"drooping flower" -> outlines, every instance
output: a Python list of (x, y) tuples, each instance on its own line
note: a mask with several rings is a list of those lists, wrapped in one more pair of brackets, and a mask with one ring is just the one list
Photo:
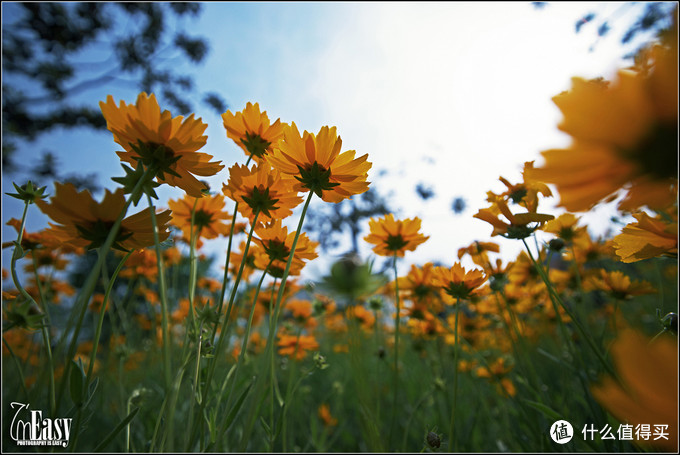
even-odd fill
[[(43, 200), (37, 200), (35, 204), (57, 224), (50, 223), (53, 235), (59, 238), (61, 242), (91, 249), (100, 247), (105, 241), (115, 221), (125, 206), (125, 198), (122, 187), (113, 192), (107, 191), (101, 203), (97, 203), (92, 197), (89, 191), (85, 190), (78, 192), (72, 184), (62, 184), (57, 181), (55, 195), (51, 198), (49, 203)], [(134, 215), (129, 216), (123, 219), (118, 233), (112, 245), (114, 248), (123, 250), (143, 248), (154, 244), (153, 226), (151, 220), (151, 215), (147, 209)], [(159, 233), (159, 240), (162, 241), (168, 238), (167, 224), (170, 219), (170, 210), (156, 214)]]
[(377, 254), (383, 256), (393, 256), (404, 257), (406, 251), (414, 251), (418, 246), (430, 238), (420, 233), (421, 221), (418, 217), (411, 219), (399, 220), (395, 220), (393, 214), (387, 214), (383, 218), (375, 219), (372, 218), (369, 222), (370, 232), (363, 240), (376, 246), (372, 250)]
[(262, 161), (264, 157), (272, 152), (274, 146), (283, 136), (283, 129), (286, 124), (277, 119), (272, 125), (266, 111), (260, 112), (259, 102), (254, 104), (248, 102), (244, 110), (240, 112), (233, 113), (228, 110), (222, 114), (223, 124), (227, 133), (227, 137), (231, 139), (245, 152), (247, 156), (251, 156), (258, 161)]
[(614, 238), (616, 254), (622, 262), (629, 263), (659, 256), (666, 256), (677, 257), (678, 251), (677, 211), (672, 219), (664, 219), (661, 215), (654, 219), (645, 213), (632, 214), (638, 221), (629, 224), (623, 228), (622, 233)]
[(229, 234), (230, 224), (228, 221), (230, 214), (224, 210), (225, 204), (224, 196), (218, 194), (197, 198), (187, 195), (180, 199), (168, 201), (168, 205), (172, 211), (172, 223), (177, 227), (181, 229), (184, 237), (187, 242), (191, 242), (192, 226), (192, 218), (193, 220), (193, 234), (199, 238), (212, 239)]
[(659, 337), (652, 342), (640, 333), (627, 329), (621, 333), (611, 347), (611, 352), (622, 383), (609, 377), (605, 378), (597, 385), (592, 388), (593, 397), (616, 417), (622, 421), (635, 426), (658, 424), (668, 425), (665, 432), (668, 439), (661, 437), (655, 440), (650, 439), (650, 443), (666, 450), (678, 451), (678, 358), (677, 341)]
[(267, 162), (263, 162), (249, 169), (241, 165), (235, 165), (229, 169), (230, 177), (228, 184), (223, 184), (223, 193), (238, 203), (238, 209), (241, 215), (253, 222), (255, 212), (259, 213), (258, 220), (262, 222), (272, 221), (274, 219), (282, 219), (292, 214), (292, 210), (303, 200), (298, 195), (297, 191), (293, 190), (293, 182), (289, 179), (282, 179), (280, 173), (276, 170), (271, 168)]
[(672, 36), (667, 45), (656, 44), (647, 55), (651, 58), (638, 67), (619, 71), (616, 80), (611, 84), (598, 80), (572, 79), (572, 89), (552, 99), (565, 116), (558, 128), (572, 136), (573, 142), (568, 149), (553, 149), (542, 152), (546, 164), (528, 173), (530, 178), (556, 185), (560, 196), (560, 205), (571, 211), (585, 211), (601, 201), (613, 197), (623, 188), (627, 195), (618, 207), (629, 212), (645, 205), (655, 209), (663, 209), (677, 199), (678, 131), (677, 102), (678, 66), (677, 35), (677, 11)]
[(475, 269), (467, 272), (461, 264), (457, 262), (450, 269), (445, 267), (435, 267), (433, 280), (436, 285), (442, 288), (447, 295), (455, 299), (467, 299), (486, 281), (486, 277), (482, 271)]
[(367, 173), (372, 165), (367, 159), (367, 154), (355, 159), (355, 150), (341, 152), (342, 140), (337, 134), (336, 127), (323, 126), (317, 135), (305, 131), (301, 136), (294, 122), (289, 126), (284, 127), (284, 136), (272, 153), (268, 155), (267, 159), (275, 169), (296, 179), (294, 190), (303, 192), (311, 191), (327, 202), (339, 202), (350, 197), (355, 194), (360, 194), (368, 190)]
[[(527, 237), (546, 222), (555, 219), (553, 215), (530, 212), (514, 214), (510, 211), (506, 201), (502, 199), (497, 199), (490, 208), (481, 209), (473, 217), (489, 223), (494, 227), (491, 236), (501, 235), (507, 238), (514, 239), (522, 239)], [(507, 222), (499, 218), (501, 214), (509, 221)]]
[(181, 188), (192, 197), (202, 197), (202, 191), (207, 189), (206, 185), (198, 180), (194, 175), (206, 177), (214, 175), (225, 167), (219, 162), (210, 162), (213, 156), (196, 151), (206, 144), (207, 136), (203, 135), (207, 125), (199, 119), (194, 119), (194, 114), (185, 119), (181, 116), (173, 117), (169, 111), (161, 111), (154, 94), (140, 93), (135, 105), (127, 105), (123, 100), (118, 107), (112, 96), (108, 95), (106, 103), (100, 101), (100, 107), (107, 122), (107, 127), (113, 134), (114, 140), (126, 150), (117, 153), (121, 160), (133, 164), (135, 168), (139, 160), (146, 166), (155, 168), (158, 182)]

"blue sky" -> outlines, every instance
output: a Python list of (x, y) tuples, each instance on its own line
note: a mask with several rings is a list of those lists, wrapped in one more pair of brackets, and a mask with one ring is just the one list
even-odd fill
[[(529, 3), (443, 2), (304, 3), (205, 3), (198, 19), (185, 19), (182, 24), (189, 34), (199, 34), (210, 40), (210, 55), (199, 67), (179, 66), (178, 70), (190, 72), (201, 92), (215, 91), (223, 95), (232, 111), (242, 110), (247, 102), (257, 102), (270, 116), (316, 133), (322, 125), (337, 126), (345, 150), (353, 149), (374, 163), (368, 178), (381, 193), (389, 196), (399, 218), (421, 217), (423, 232), (431, 238), (401, 263), (400, 270), (406, 272), (409, 264), (437, 260), (450, 265), (457, 259), (456, 250), (476, 240), (490, 240), (491, 226), (471, 216), (485, 205), (486, 191), (503, 191), (500, 175), (517, 182), (524, 160), (541, 163), (540, 150), (568, 145), (568, 137), (557, 130), (560, 114), (549, 98), (569, 88), (571, 76), (612, 78), (624, 52), (618, 43), (627, 19), (621, 18), (611, 36), (598, 42), (593, 23), (576, 35), (574, 22), (591, 10), (611, 15), (618, 7), (617, 3), (559, 2), (536, 11)], [(28, 163), (46, 149), (57, 152), (65, 172), (97, 172), (103, 185), (114, 188), (110, 178), (123, 174), (110, 134), (71, 129), (46, 136), (21, 153)], [(195, 112), (208, 124), (208, 143), (203, 150), (229, 166), (246, 158), (226, 136), (220, 117), (204, 106)], [(87, 91), (82, 97), (95, 105), (111, 93), (117, 101), (135, 102), (138, 90), (118, 84)], [(20, 216), (20, 203), (3, 195), (3, 242), (15, 236), (14, 230), (4, 225), (9, 218)], [(605, 233), (612, 210), (606, 207), (588, 216), (590, 228), (597, 235)], [(31, 232), (46, 225), (46, 218), (33, 206), (26, 225)], [(306, 273), (311, 279), (327, 272), (329, 258), (311, 263)], [(437, 197), (427, 201), (419, 200), (414, 189), (418, 182), (432, 187)], [(464, 196), (469, 208), (456, 217), (450, 208), (453, 197)], [(519, 249), (517, 242), (495, 237), (510, 259)], [(161, 202), (182, 196), (179, 190), (166, 187), (159, 191)], [(209, 181), (218, 190), (229, 176), (226, 169)], [(11, 20), (11, 4), (3, 3), (3, 26)], [(224, 249), (224, 240), (207, 244), (210, 252)], [(10, 179), (3, 179), (3, 193), (13, 190)], [(8, 268), (10, 254), (3, 250), (3, 267)], [(556, 204), (556, 198), (545, 206), (548, 212)], [(371, 255), (367, 244), (363, 257)]]

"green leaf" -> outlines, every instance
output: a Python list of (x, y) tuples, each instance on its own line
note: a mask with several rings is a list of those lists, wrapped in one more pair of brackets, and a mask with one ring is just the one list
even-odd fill
[(117, 435), (122, 429), (129, 424), (129, 423), (136, 415), (139, 412), (140, 408), (135, 408), (104, 438), (104, 440), (94, 448), (93, 452), (99, 452), (103, 450)]
[(77, 364), (74, 360), (70, 360), (72, 364), (70, 372), (69, 389), (71, 398), (77, 407), (82, 407), (85, 396), (85, 384), (86, 376), (83, 370), (82, 361), (80, 358)]
[(541, 403), (540, 403), (525, 399), (522, 400), (531, 407), (537, 410), (554, 421), (558, 420), (562, 420), (562, 416), (561, 416), (555, 411), (549, 407)]
[(238, 399), (230, 411), (225, 420), (224, 430), (228, 429), (231, 424), (236, 416), (245, 399), (247, 395), (254, 383), (254, 377), (249, 384), (245, 387)]

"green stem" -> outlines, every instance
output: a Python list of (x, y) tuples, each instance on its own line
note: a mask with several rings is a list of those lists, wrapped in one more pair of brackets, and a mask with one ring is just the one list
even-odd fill
[[(166, 394), (172, 386), (171, 363), (171, 353), (170, 349), (171, 341), (169, 334), (168, 311), (168, 305), (166, 291), (165, 277), (157, 223), (155, 209), (151, 196), (147, 193), (147, 197), (153, 230), (156, 255), (158, 272), (159, 288), (161, 311), (161, 318), (163, 342), (163, 359)], [(172, 426), (171, 421), (168, 425)]]
[(400, 300), (398, 282), (397, 259), (396, 251), (393, 257), (393, 267), (395, 279), (395, 288), (396, 310), (395, 328), (394, 349), (394, 355), (393, 394), (392, 421), (391, 419), (390, 431), (388, 440), (391, 445), (393, 431), (396, 421), (396, 417), (399, 413), (397, 407), (399, 384), (399, 343), (400, 321)]
[[(55, 417), (57, 408), (56, 399), (56, 394), (54, 376), (54, 365), (49, 332), (45, 324), (41, 322), (41, 332), (48, 361), (48, 374), (49, 384), (48, 395), (50, 406), (50, 415)], [(41, 307), (30, 295), (21, 284), (16, 273), (16, 263), (18, 259), (17, 249), (16, 246), (12, 254), (11, 265), (11, 273), (14, 285), (24, 298), (33, 303), (46, 314), (46, 303), (41, 293), (41, 300), (45, 307)], [(30, 202), (26, 200), (22, 216), (18, 237), (16, 241), (20, 248), (25, 228), (28, 207)], [(39, 286), (40, 281), (39, 276), (36, 279)]]
[[(532, 262), (545, 284), (552, 302), (553, 304), (558, 303), (563, 310), (567, 313), (582, 336), (586, 341), (607, 371), (614, 377), (618, 377), (613, 369), (608, 363), (593, 341), (574, 314), (564, 303), (552, 286), (550, 281), (542, 267), (535, 259), (524, 238), (522, 240)], [(556, 307), (555, 309), (559, 321), (561, 321)]]
[[(254, 218), (247, 239), (242, 260), (235, 280), (233, 285), (224, 319), (222, 324), (220, 336), (214, 351), (214, 354), (208, 367), (205, 384), (210, 385), (215, 371), (217, 361), (220, 357), (226, 339), (228, 339), (229, 335), (227, 330), (233, 305), (237, 291), (247, 259), (247, 255), (257, 221), (259, 210), (254, 214)], [(198, 413), (202, 416), (207, 400), (207, 396), (202, 396), (201, 405)], [(195, 437), (197, 428), (189, 429), (192, 434), (190, 441), (192, 444)], [(204, 390), (207, 395), (210, 388), (207, 385)]]
[(455, 432), (455, 426), (456, 422), (455, 417), (457, 401), (458, 383), (458, 360), (460, 348), (459, 341), (458, 325), (460, 306), (460, 299), (458, 296), (456, 303), (454, 329), (454, 377), (453, 404), (451, 413), (450, 428), (450, 444), (449, 448), (454, 447), (454, 451), (457, 451), (458, 443)]
[(128, 259), (135, 250), (132, 250), (127, 253), (118, 265), (108, 283), (101, 307), (98, 322), (95, 331), (93, 343), (93, 347), (91, 355), (87, 374), (85, 384), (89, 385), (90, 383), (91, 376), (93, 372), (95, 360), (103, 325), (104, 317), (105, 316), (109, 298), (114, 283), (120, 271)]
[[(268, 335), (267, 344), (265, 350), (265, 359), (270, 356), (274, 347), (274, 339), (280, 310), (280, 306), (285, 290), (286, 281), (288, 276), (293, 259), (299, 236), (301, 232), (307, 210), (314, 193), (310, 191), (302, 211), (285, 270), (282, 276), (273, 315), (273, 323), (270, 324), (270, 332)], [(242, 451), (247, 444), (255, 421), (258, 406), (254, 406), (251, 410), (242, 439)], [(263, 392), (264, 383), (261, 374), (258, 378), (255, 388), (255, 392), (254, 396), (257, 396)], [(274, 374), (274, 369), (272, 364), (267, 366), (272, 370), (263, 372), (265, 377), (269, 375), (266, 373)]]
[[(72, 335), (68, 350), (67, 360), (72, 359), (75, 354), (78, 337), (82, 325), (88, 302), (92, 295), (96, 286), (102, 266), (108, 253), (116, 238), (123, 220), (131, 203), (138, 198), (143, 189), (143, 185), (154, 172), (151, 168), (147, 168), (142, 176), (137, 182), (124, 206), (110, 230), (106, 239), (99, 249), (99, 255), (98, 259), (87, 278), (77, 298), (70, 316), (58, 345), (59, 347), (58, 352), (62, 350), (69, 334), (73, 316), (78, 313), (78, 319)], [(58, 409), (70, 371), (71, 363), (67, 361), (65, 364), (63, 373), (56, 402), (57, 409)], [(155, 215), (153, 219), (155, 222)]]

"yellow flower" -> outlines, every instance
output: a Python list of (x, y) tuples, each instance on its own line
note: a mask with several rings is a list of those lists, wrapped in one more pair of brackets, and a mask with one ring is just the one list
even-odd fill
[(191, 243), (192, 223), (192, 211), (194, 224), (193, 233), (197, 238), (213, 239), (223, 235), (229, 235), (230, 223), (227, 221), (230, 217), (229, 213), (223, 210), (225, 206), (225, 201), (223, 195), (207, 196), (196, 198), (186, 195), (181, 199), (167, 201), (172, 213), (172, 221), (175, 226), (181, 229), (185, 240)]
[(677, 211), (675, 212), (672, 222), (667, 222), (660, 216), (655, 219), (644, 213), (633, 214), (638, 221), (629, 224), (623, 228), (622, 233), (614, 238), (614, 242), (617, 255), (625, 264), (663, 255), (677, 257), (678, 249)]
[(341, 138), (337, 136), (336, 127), (323, 126), (317, 136), (306, 131), (301, 137), (296, 125), (292, 124), (284, 128), (284, 138), (280, 140), (277, 147), (267, 158), (271, 165), (282, 173), (293, 177), (298, 181), (293, 188), (297, 191), (311, 191), (327, 202), (339, 202), (350, 197), (355, 194), (360, 194), (368, 190), (367, 172), (373, 164), (367, 162), (368, 154), (355, 159), (355, 150), (341, 152), (342, 142)]
[(398, 284), (400, 293), (404, 298), (413, 302), (420, 307), (431, 308), (435, 311), (439, 310), (441, 293), (439, 288), (433, 283), (434, 270), (435, 268), (433, 264), (428, 262), (421, 267), (412, 264), (410, 271), (406, 276), (398, 278)]
[(223, 184), (223, 193), (238, 203), (238, 211), (252, 222), (254, 218), (254, 213), (259, 212), (258, 220), (263, 222), (286, 218), (302, 200), (298, 195), (297, 191), (293, 190), (293, 182), (289, 179), (282, 179), (280, 173), (276, 170), (271, 168), (268, 163), (264, 162), (250, 169), (242, 165), (235, 165), (229, 169), (230, 175), (228, 185)]
[(203, 135), (207, 125), (192, 115), (186, 119), (181, 116), (173, 117), (168, 110), (161, 112), (154, 94), (139, 93), (136, 105), (127, 105), (124, 101), (120, 101), (120, 106), (116, 106), (113, 97), (109, 95), (106, 103), (100, 101), (100, 107), (107, 122), (107, 127), (113, 134), (115, 141), (126, 150), (117, 153), (122, 160), (136, 166), (138, 159), (147, 167), (156, 167), (158, 182), (181, 188), (192, 197), (202, 197), (202, 191), (208, 188), (193, 175), (213, 176), (224, 167), (220, 162), (209, 162), (213, 156), (196, 151), (206, 144), (207, 136)]
[[(491, 236), (501, 235), (507, 238), (514, 239), (522, 239), (527, 237), (547, 221), (554, 219), (553, 215), (530, 212), (514, 214), (509, 209), (506, 201), (502, 199), (497, 199), (490, 208), (484, 209), (480, 209), (473, 217), (489, 223), (494, 227)], [(510, 223), (503, 221), (498, 217), (502, 214)]]
[(646, 281), (633, 281), (621, 271), (613, 271), (609, 272), (603, 269), (600, 272), (599, 277), (595, 276), (590, 277), (584, 284), (585, 291), (594, 289), (603, 291), (609, 294), (616, 299), (623, 300), (634, 296), (652, 293), (656, 292), (654, 288)]
[(609, 377), (603, 379), (600, 384), (591, 388), (594, 398), (621, 421), (633, 425), (668, 425), (667, 431), (668, 439), (650, 440), (650, 443), (666, 450), (677, 451), (678, 421), (678, 359), (677, 340), (659, 337), (652, 342), (638, 332), (628, 329), (621, 333), (610, 349), (621, 380), (621, 384)]
[(430, 238), (418, 232), (421, 226), (421, 220), (417, 217), (411, 219), (399, 220), (395, 220), (393, 214), (388, 214), (379, 219), (373, 219), (369, 220), (370, 234), (363, 238), (367, 242), (376, 245), (372, 250), (377, 254), (383, 256), (393, 256), (404, 257), (406, 251), (414, 251), (418, 246)]
[(651, 72), (644, 68), (619, 71), (616, 81), (611, 85), (600, 80), (572, 79), (572, 89), (552, 99), (565, 116), (558, 128), (571, 135), (574, 141), (569, 148), (548, 150), (542, 153), (545, 163), (543, 167), (530, 171), (529, 178), (556, 185), (561, 198), (560, 205), (571, 211), (584, 211), (606, 198), (613, 197), (622, 188), (627, 188), (627, 198), (618, 206), (623, 210), (633, 210), (644, 205), (661, 210), (677, 200), (677, 121), (677, 86), (678, 82), (677, 13), (670, 46), (657, 45), (652, 53)]
[(271, 153), (275, 144), (283, 137), (283, 128), (286, 124), (277, 119), (272, 125), (266, 111), (260, 112), (259, 102), (254, 104), (248, 102), (244, 111), (234, 113), (228, 110), (222, 115), (223, 123), (227, 133), (227, 137), (231, 139), (245, 152), (247, 156), (251, 156), (260, 162), (264, 156)]
[(587, 235), (587, 231), (586, 227), (577, 227), (580, 218), (577, 217), (570, 213), (564, 213), (556, 219), (548, 221), (542, 228), (543, 231), (554, 234), (559, 238), (563, 240), (567, 243), (574, 241), (574, 239)]
[[(281, 225), (281, 220), (276, 220), (273, 222), (255, 229), (256, 240), (263, 250), (262, 252), (258, 251), (256, 254), (254, 263), (260, 270), (264, 270), (269, 263), (269, 275), (276, 277), (282, 276), (289, 257), (295, 235), (295, 231), (288, 233), (287, 227)], [(298, 274), (305, 264), (305, 260), (311, 260), (317, 258), (316, 248), (319, 243), (310, 240), (304, 232), (299, 236), (289, 274), (294, 275)]]
[(473, 295), (474, 291), (486, 281), (486, 277), (482, 271), (476, 269), (468, 272), (460, 263), (455, 263), (450, 269), (443, 267), (435, 267), (433, 280), (436, 285), (442, 288), (447, 295), (453, 298), (465, 299)]
[[(91, 249), (100, 247), (106, 239), (113, 225), (125, 206), (124, 190), (120, 188), (112, 193), (108, 189), (101, 203), (97, 203), (87, 190), (78, 192), (72, 184), (63, 184), (55, 182), (55, 194), (48, 203), (44, 200), (36, 200), (36, 205), (59, 225), (50, 224), (52, 228), (51, 233), (63, 243), (68, 243), (75, 246)], [(138, 249), (155, 244), (151, 219), (149, 211), (145, 210), (123, 220), (112, 247), (120, 250)], [(159, 240), (163, 241), (168, 238), (167, 224), (170, 219), (170, 210), (156, 214), (159, 233)]]

